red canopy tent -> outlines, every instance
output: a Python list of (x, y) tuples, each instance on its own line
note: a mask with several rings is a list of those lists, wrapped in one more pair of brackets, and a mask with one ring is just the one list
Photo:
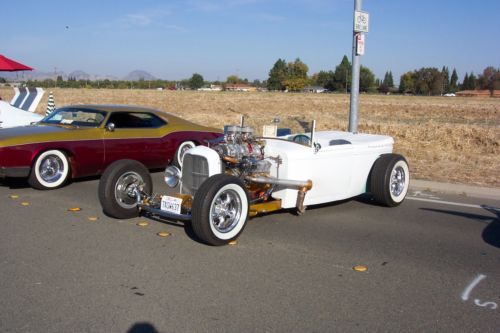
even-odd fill
[(2, 55), (0, 55), (0, 71), (17, 71), (32, 70), (34, 69), (30, 67), (17, 62)]

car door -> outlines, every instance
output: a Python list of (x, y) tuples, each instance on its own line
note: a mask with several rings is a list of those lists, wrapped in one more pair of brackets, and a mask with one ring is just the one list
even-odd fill
[(104, 136), (104, 144), (105, 164), (108, 165), (113, 162), (120, 159), (131, 159), (139, 161), (149, 168), (157, 168), (166, 166), (167, 155), (165, 156), (161, 139), (162, 133), (161, 128), (168, 125), (167, 123), (152, 113), (145, 112), (123, 111), (114, 111), (109, 117), (105, 126), (106, 130)]
[(349, 190), (352, 174), (353, 167), (352, 146), (353, 145), (348, 144), (344, 145), (339, 145), (323, 147), (313, 154), (313, 159), (315, 160), (314, 167), (316, 171), (315, 174), (320, 175), (321, 184), (320, 187), (323, 188), (335, 197), (340, 196), (345, 192)]

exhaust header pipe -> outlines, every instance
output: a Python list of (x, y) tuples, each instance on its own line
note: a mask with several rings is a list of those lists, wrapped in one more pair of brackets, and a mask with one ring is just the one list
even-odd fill
[(299, 188), (300, 190), (309, 191), (312, 187), (312, 181), (310, 180), (302, 181), (298, 180), (280, 179), (274, 177), (254, 176), (246, 176), (245, 179), (252, 182), (258, 183), (271, 184), (280, 185)]

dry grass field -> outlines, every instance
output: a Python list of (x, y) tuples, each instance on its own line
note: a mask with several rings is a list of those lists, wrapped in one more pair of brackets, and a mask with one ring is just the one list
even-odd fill
[[(360, 95), (359, 132), (393, 135), (396, 142), (395, 151), (406, 156), (409, 161), (413, 178), (494, 187), (500, 187), (500, 98), (458, 98), (368, 95)], [(240, 115), (245, 115), (248, 123), (258, 131), (276, 117), (281, 119), (280, 126), (300, 130), (302, 122), (316, 119), (318, 130), (347, 130), (349, 107), (349, 95), (333, 94), (244, 93), (136, 90), (53, 89), (56, 106), (86, 103), (129, 104), (153, 107), (175, 114), (194, 122), (220, 128), (225, 124), (238, 123)], [(13, 94), (12, 89), (0, 89), (0, 96), (9, 101)], [(44, 113), (47, 103), (47, 93), (36, 112)]]

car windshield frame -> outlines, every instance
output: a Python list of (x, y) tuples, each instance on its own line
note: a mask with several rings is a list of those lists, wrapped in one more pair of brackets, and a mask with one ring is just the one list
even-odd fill
[(71, 126), (80, 127), (93, 127), (95, 128), (100, 127), (107, 117), (108, 112), (101, 110), (84, 108), (72, 107), (63, 108), (57, 109), (42, 119), (40, 123), (44, 124), (59, 125)]

